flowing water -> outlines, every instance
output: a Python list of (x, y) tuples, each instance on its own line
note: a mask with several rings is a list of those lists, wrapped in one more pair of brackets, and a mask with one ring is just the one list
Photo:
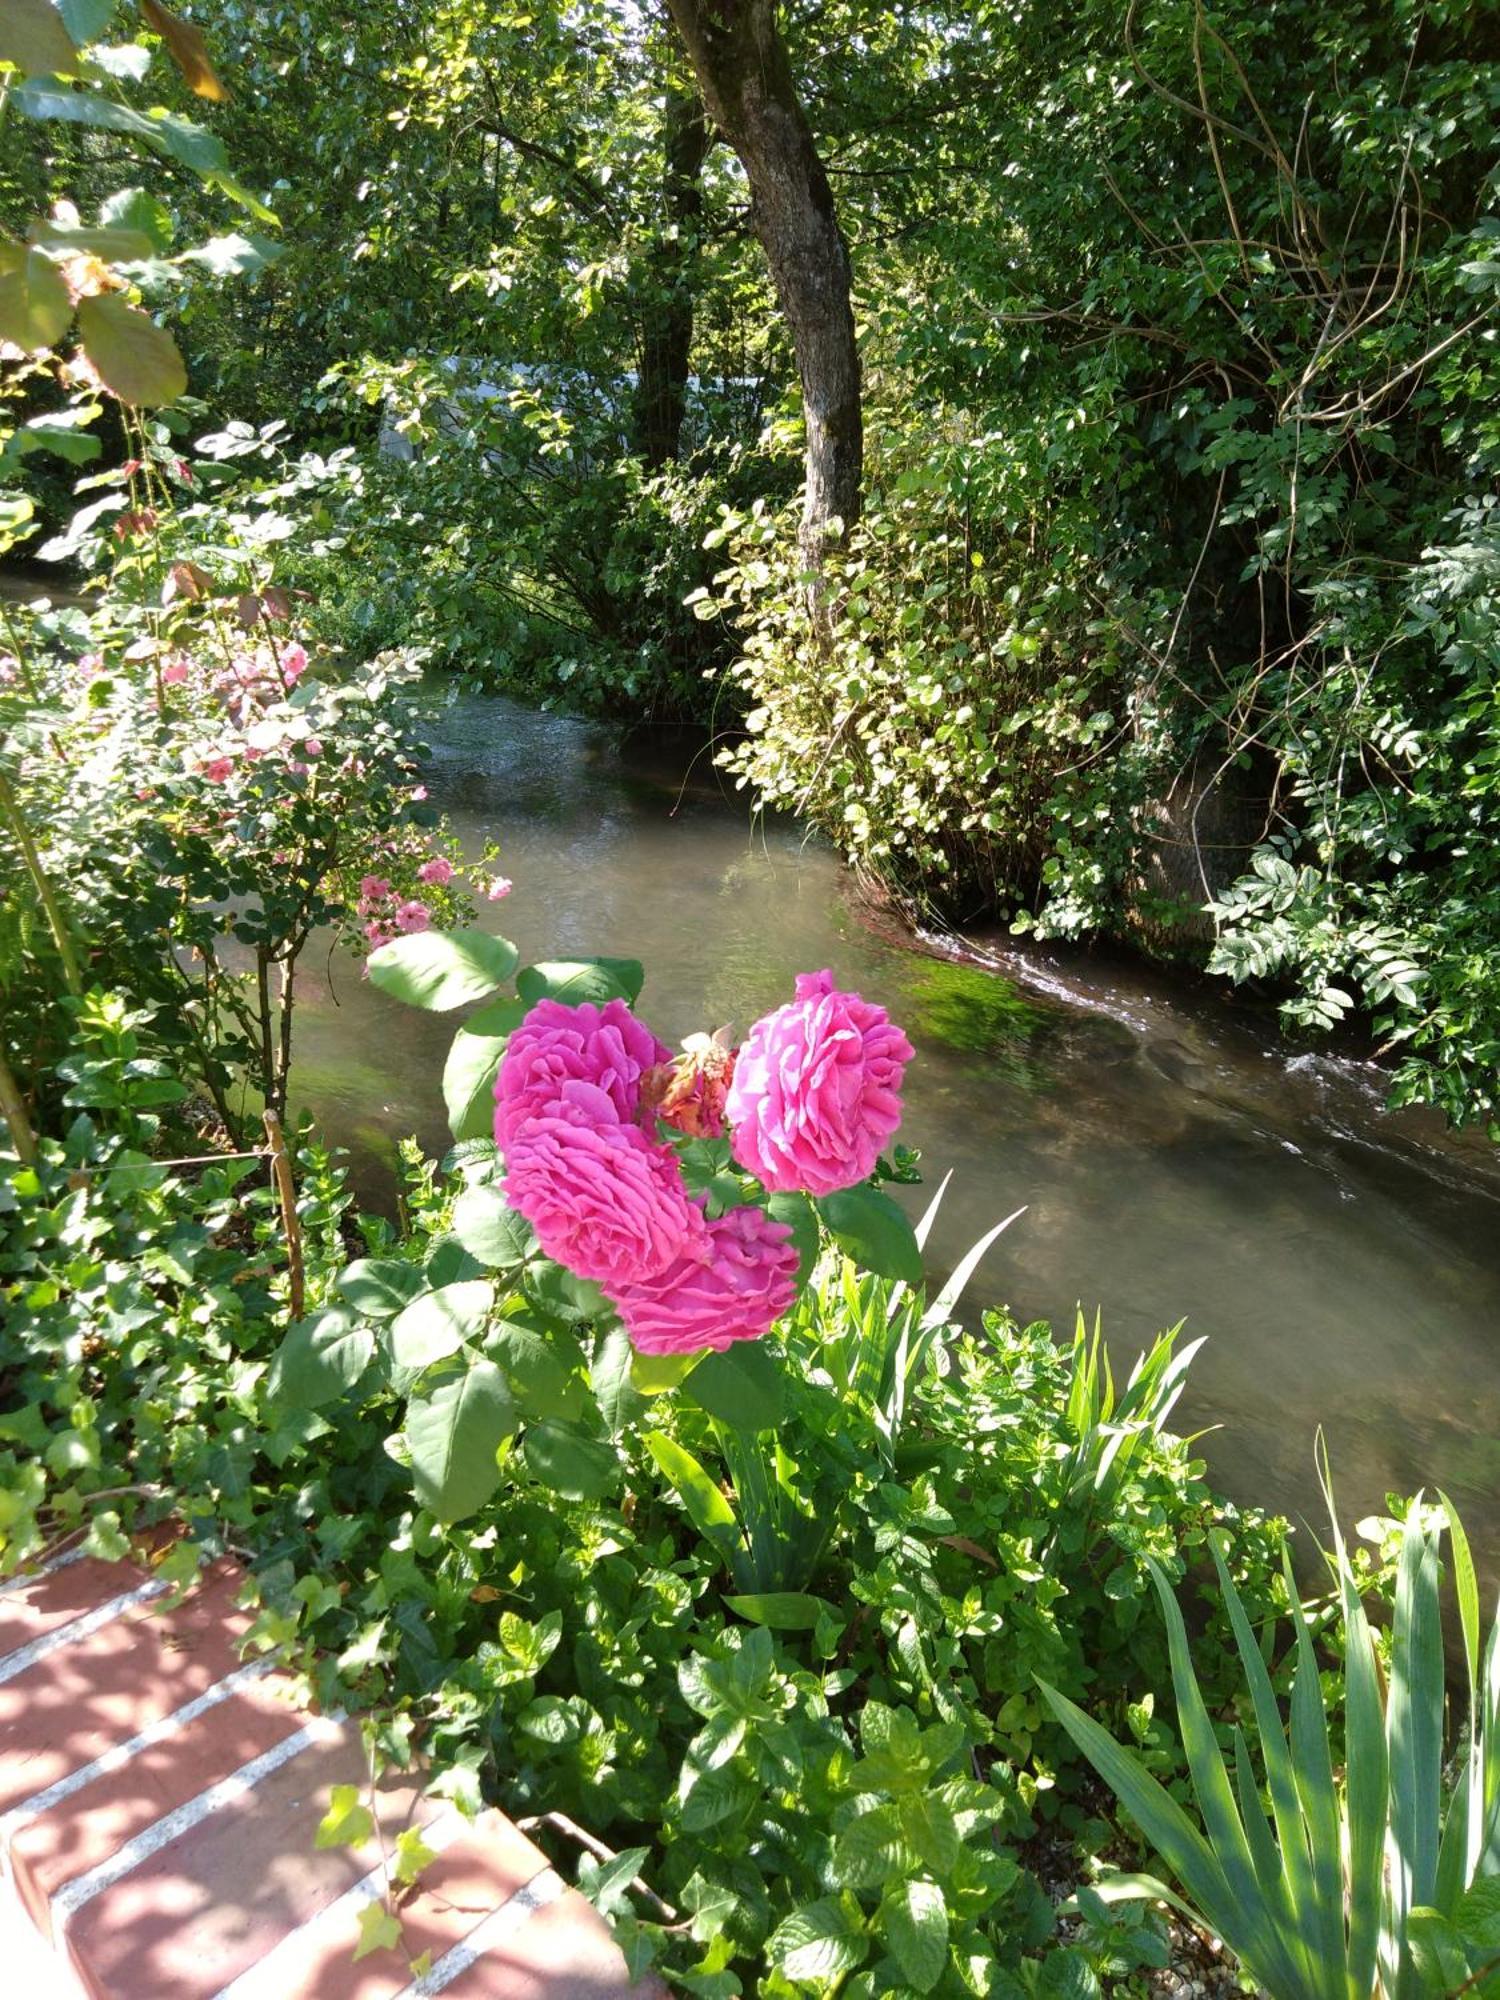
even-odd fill
[[(1500, 1549), (1500, 1174), (1491, 1148), (1450, 1140), (1423, 1118), (1380, 1113), (1377, 1080), (1367, 1068), (1280, 1045), (1266, 1019), (1126, 964), (989, 951), (997, 969), (935, 957), (870, 919), (832, 853), (791, 823), (751, 823), (741, 796), (725, 789), (706, 756), (620, 739), (608, 728), (460, 695), (438, 726), (427, 783), (473, 852), (498, 839), (515, 893), (480, 914), (531, 958), (633, 955), (648, 967), (641, 1011), (665, 1041), (752, 1018), (791, 995), (793, 973), (831, 965), (839, 982), (885, 1004), (914, 1041), (903, 1138), (921, 1148), (928, 1181), (955, 1172), (929, 1251), (946, 1266), (996, 1219), (1027, 1205), (982, 1266), (968, 1296), (1070, 1329), (1077, 1304), (1100, 1306), (1118, 1366), (1165, 1325), (1208, 1336), (1176, 1418), (1182, 1429), (1221, 1425), (1202, 1445), (1218, 1483), (1233, 1496), (1318, 1521), (1314, 1434), (1325, 1428), (1343, 1508), (1378, 1509), (1387, 1490), (1441, 1484), (1464, 1506), (1479, 1546)], [(374, 991), (340, 958), (327, 982), (309, 958), (298, 1029), (299, 1101), (351, 1156), (361, 1192), (379, 1199), (396, 1137), (413, 1131), (433, 1153), (446, 1145), (439, 1076), (455, 1019), (409, 1010)]]

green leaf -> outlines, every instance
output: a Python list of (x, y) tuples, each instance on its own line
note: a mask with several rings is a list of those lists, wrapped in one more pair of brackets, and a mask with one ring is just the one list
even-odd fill
[(500, 1187), (482, 1186), (468, 1189), (455, 1202), (452, 1220), (453, 1232), (471, 1256), (487, 1268), (501, 1270), (515, 1269), (537, 1250), (531, 1224), (506, 1204)]
[(159, 406), (176, 400), (187, 388), (186, 367), (171, 335), (147, 314), (113, 293), (83, 298), (78, 309), (79, 330), (85, 352), (104, 384), (124, 403), (136, 406)]
[(67, 286), (55, 262), (37, 248), (12, 242), (0, 242), (0, 338), (28, 351), (54, 346), (62, 337), (72, 319), (73, 309)]
[(923, 1865), (937, 1875), (947, 1875), (956, 1863), (961, 1843), (956, 1821), (950, 1808), (935, 1792), (907, 1794), (898, 1801), (898, 1808), (902, 1834)]
[(837, 1618), (836, 1608), (820, 1597), (802, 1592), (776, 1591), (728, 1596), (723, 1601), (738, 1615), (773, 1630), (788, 1631), (810, 1631), (816, 1629), (820, 1618), (825, 1615)]
[(118, 132), (145, 144), (156, 153), (176, 159), (196, 173), (241, 198), (229, 177), (227, 155), (219, 138), (194, 122), (156, 107), (146, 114), (90, 90), (79, 90), (52, 83), (30, 81), (11, 91), (10, 103), (25, 116), (41, 122), (58, 121)]
[(77, 50), (60, 13), (48, 0), (6, 0), (0, 11), (0, 62), (11, 64), (28, 76), (78, 73), (79, 61)]
[(903, 1210), (889, 1196), (879, 1190), (862, 1185), (819, 1198), (816, 1205), (837, 1243), (859, 1266), (881, 1276), (914, 1286), (921, 1285), (923, 1274), (921, 1254), (912, 1226)]
[(268, 1392), (275, 1403), (292, 1410), (312, 1410), (336, 1399), (354, 1387), (364, 1373), (375, 1353), (375, 1338), (370, 1329), (359, 1324), (349, 1311), (335, 1306), (291, 1326), (269, 1367), (267, 1382)]
[(429, 1288), (427, 1277), (419, 1266), (395, 1259), (362, 1259), (346, 1267), (336, 1278), (336, 1288), (353, 1309), (366, 1318), (380, 1320), (392, 1317)]
[(633, 1349), (622, 1326), (614, 1326), (596, 1344), (590, 1371), (591, 1386), (610, 1436), (617, 1438), (642, 1415), (647, 1406), (645, 1398), (632, 1383)]
[(770, 1194), (766, 1202), (767, 1211), (773, 1219), (790, 1226), (792, 1245), (798, 1253), (799, 1263), (796, 1281), (799, 1291), (810, 1276), (821, 1247), (821, 1235), (817, 1212), (810, 1197), (804, 1193), (793, 1191), (778, 1191)]
[(51, 423), (44, 419), (33, 419), (16, 434), (16, 445), (23, 456), (37, 450), (47, 451), (75, 466), (90, 462), (101, 456), (102, 446), (99, 437), (73, 427)]
[(518, 1408), (528, 1418), (581, 1420), (591, 1408), (587, 1387), (576, 1371), (584, 1359), (574, 1335), (560, 1327), (549, 1334), (513, 1317), (494, 1323), (485, 1341), (486, 1352), (502, 1366), (510, 1382)]
[(515, 1430), (515, 1415), (504, 1376), (493, 1363), (474, 1356), (462, 1371), (448, 1376), (408, 1404), (405, 1428), (417, 1500), (445, 1526), (471, 1515), (489, 1499), (500, 1483), (497, 1450)]
[(701, 1832), (745, 1808), (756, 1796), (754, 1785), (730, 1765), (726, 1764), (703, 1772), (693, 1779), (681, 1803), (681, 1822), (686, 1833)]
[(391, 1358), (401, 1367), (420, 1370), (455, 1354), (465, 1341), (480, 1335), (496, 1304), (493, 1283), (487, 1277), (451, 1283), (417, 1296), (396, 1315), (389, 1329)]
[(456, 932), (428, 931), (398, 938), (376, 950), (367, 961), (372, 984), (396, 998), (429, 1011), (447, 1011), (492, 993), (514, 972), (519, 956), (508, 941), (479, 931)]
[(929, 1993), (940, 1979), (947, 1961), (949, 1926), (943, 1890), (935, 1883), (921, 1878), (909, 1880), (889, 1892), (881, 1903), (880, 1919), (888, 1945), (907, 1983), (919, 1993)]
[(784, 1367), (779, 1357), (762, 1342), (737, 1342), (727, 1350), (706, 1353), (684, 1381), (685, 1396), (725, 1423), (741, 1431), (756, 1432), (777, 1429), (784, 1420), (786, 1405)]
[(259, 235), (232, 233), (212, 238), (200, 245), (181, 253), (181, 261), (199, 263), (219, 277), (257, 274), (282, 257), (284, 252), (280, 246)]
[(103, 203), (99, 211), (99, 221), (108, 228), (120, 227), (141, 233), (157, 253), (166, 253), (176, 232), (172, 213), (161, 200), (140, 188), (132, 188), (118, 192)]
[(49, 251), (91, 255), (107, 262), (140, 262), (151, 258), (154, 248), (151, 238), (143, 232), (126, 226), (67, 225), (51, 222), (34, 224), (29, 234), (31, 241)]
[(705, 1351), (684, 1354), (650, 1355), (635, 1353), (633, 1349), (630, 1373), (632, 1385), (642, 1397), (649, 1397), (668, 1392), (681, 1386), (703, 1359)]
[(595, 958), (575, 961), (540, 962), (523, 968), (516, 977), (517, 992), (528, 1007), (547, 997), (568, 1005), (589, 1002), (600, 1005), (616, 997), (633, 1004), (638, 998), (644, 983), (644, 970), (639, 962), (627, 959)]
[(857, 1815), (845, 1825), (835, 1840), (832, 1858), (833, 1877), (842, 1885), (855, 1889), (877, 1889), (895, 1878), (904, 1879), (917, 1871), (916, 1854), (902, 1832), (898, 1812), (893, 1804), (883, 1803)]
[(481, 1010), (456, 1032), (443, 1071), (442, 1087), (450, 1128), (456, 1140), (491, 1137), (494, 1126), (494, 1083), (509, 1035), (525, 1015), (521, 1002), (507, 997)]
[(372, 1813), (364, 1801), (362, 1787), (352, 1784), (336, 1784), (331, 1789), (329, 1808), (315, 1830), (314, 1847), (319, 1850), (342, 1846), (360, 1846), (373, 1837), (375, 1829)]
[(360, 1909), (357, 1921), (357, 1940), (350, 1960), (355, 1963), (378, 1950), (398, 1948), (403, 1932), (402, 1921), (390, 1909), (382, 1898), (367, 1903)]
[(825, 1898), (793, 1912), (775, 1931), (766, 1945), (767, 1961), (791, 1979), (829, 1991), (867, 1955), (868, 1943), (861, 1912), (851, 1895)]
[(601, 1440), (590, 1437), (571, 1426), (552, 1420), (529, 1427), (521, 1446), (529, 1469), (537, 1479), (569, 1500), (600, 1500), (619, 1488), (622, 1468), (613, 1448)]
[(69, 34), (75, 44), (82, 48), (95, 41), (104, 33), (115, 13), (117, 0), (56, 0), (57, 7)]
[(738, 1550), (740, 1538), (736, 1518), (729, 1503), (693, 1455), (673, 1439), (659, 1431), (646, 1434), (644, 1441), (660, 1471), (678, 1493), (694, 1527), (730, 1561)]

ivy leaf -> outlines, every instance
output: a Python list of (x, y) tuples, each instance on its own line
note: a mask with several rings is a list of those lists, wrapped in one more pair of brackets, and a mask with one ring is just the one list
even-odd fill
[(416, 1883), (425, 1868), (438, 1858), (436, 1852), (423, 1840), (421, 1828), (407, 1827), (401, 1831), (396, 1840), (393, 1872), (398, 1883), (406, 1887)]
[(839, 1898), (824, 1898), (793, 1912), (773, 1933), (766, 1946), (767, 1960), (791, 1979), (828, 1990), (865, 1958), (869, 1944), (858, 1903), (847, 1893)]
[(342, 1846), (358, 1847), (373, 1837), (375, 1828), (373, 1817), (359, 1785), (342, 1784), (332, 1786), (329, 1808), (316, 1828), (314, 1846), (319, 1850)]
[(456, 1353), (465, 1341), (480, 1334), (494, 1308), (494, 1286), (488, 1278), (461, 1280), (421, 1294), (399, 1312), (391, 1324), (389, 1339), (392, 1358), (402, 1368), (423, 1369)]
[(447, 1011), (495, 992), (510, 976), (518, 963), (518, 953), (506, 940), (478, 931), (455, 933), (430, 931), (397, 938), (373, 951), (367, 962), (372, 984), (396, 998), (428, 1011)]
[(912, 1225), (903, 1210), (887, 1195), (876, 1189), (862, 1185), (819, 1198), (816, 1205), (837, 1243), (859, 1266), (880, 1276), (920, 1286), (923, 1276), (921, 1253)]
[(644, 983), (644, 969), (640, 963), (630, 959), (594, 958), (576, 961), (541, 962), (523, 968), (516, 977), (517, 992), (528, 1007), (547, 997), (568, 1005), (590, 1002), (601, 1005), (616, 997), (632, 1004), (638, 999)]
[(516, 1427), (514, 1410), (504, 1375), (492, 1362), (472, 1356), (462, 1371), (446, 1377), (407, 1405), (405, 1436), (409, 1447), (416, 1498), (440, 1522), (447, 1526), (475, 1512), (492, 1496), (501, 1478), (496, 1453)]
[(358, 1919), (358, 1939), (351, 1957), (356, 1962), (378, 1950), (398, 1948), (402, 1935), (402, 1921), (392, 1913), (383, 1899), (378, 1899), (362, 1907)]
[(54, 346), (62, 337), (72, 318), (72, 303), (65, 281), (53, 260), (35, 247), (8, 241), (0, 243), (0, 338), (28, 351)]
[(124, 403), (136, 406), (159, 406), (176, 400), (187, 388), (186, 367), (171, 335), (145, 313), (113, 292), (84, 298), (78, 308), (79, 329), (86, 355), (105, 385)]
[(880, 1918), (887, 1942), (908, 1984), (919, 1993), (929, 1993), (939, 1980), (947, 1963), (949, 1927), (943, 1891), (935, 1882), (919, 1878), (906, 1881), (888, 1892), (881, 1905)]

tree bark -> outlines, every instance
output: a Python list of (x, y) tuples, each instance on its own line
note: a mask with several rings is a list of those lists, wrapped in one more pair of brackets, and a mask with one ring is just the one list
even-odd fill
[(702, 169), (709, 145), (708, 123), (697, 97), (667, 85), (663, 126), (664, 165), (662, 227), (647, 262), (636, 420), (637, 449), (648, 470), (656, 472), (679, 457), (690, 367), (694, 320), (697, 237), (703, 209)]
[(858, 518), (861, 506), (863, 449), (860, 364), (853, 321), (850, 256), (838, 223), (832, 191), (799, 100), (776, 20), (776, 0), (666, 0), (709, 112), (737, 153), (749, 180), (753, 221), (796, 346), (806, 426), (806, 489), (802, 530), (803, 553), (815, 569), (838, 521), (846, 531)]

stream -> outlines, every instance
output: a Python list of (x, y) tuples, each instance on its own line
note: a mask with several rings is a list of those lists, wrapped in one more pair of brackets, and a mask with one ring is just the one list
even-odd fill
[[(1173, 1423), (1188, 1433), (1216, 1426), (1200, 1447), (1229, 1496), (1323, 1526), (1313, 1451), (1323, 1426), (1345, 1520), (1382, 1508), (1385, 1493), (1441, 1485), (1459, 1502), (1478, 1549), (1500, 1550), (1500, 1160), (1485, 1142), (1450, 1137), (1425, 1114), (1384, 1114), (1374, 1069), (1279, 1042), (1269, 1015), (1142, 966), (1081, 953), (1018, 951), (1007, 937), (914, 942), (869, 912), (830, 848), (792, 823), (752, 819), (706, 753), (477, 695), (458, 694), (433, 730), (427, 784), (473, 854), (497, 839), (513, 896), (481, 907), (479, 922), (512, 938), (526, 960), (607, 954), (640, 958), (648, 970), (640, 1011), (667, 1043), (730, 1022), (736, 1030), (791, 996), (793, 973), (831, 965), (838, 982), (886, 1005), (914, 1042), (902, 1139), (920, 1149), (929, 1186), (954, 1171), (928, 1254), (943, 1269), (1000, 1216), (1027, 1205), (972, 1281), (966, 1305), (997, 1303), (1070, 1332), (1077, 1306), (1101, 1309), (1118, 1376), (1157, 1330), (1186, 1319), (1185, 1336), (1208, 1335)], [(421, 1014), (375, 992), (346, 957), (303, 959), (293, 1094), (349, 1159), (360, 1194), (388, 1207), (394, 1141), (412, 1132), (436, 1155), (448, 1145), (439, 1078), (456, 1017)]]

